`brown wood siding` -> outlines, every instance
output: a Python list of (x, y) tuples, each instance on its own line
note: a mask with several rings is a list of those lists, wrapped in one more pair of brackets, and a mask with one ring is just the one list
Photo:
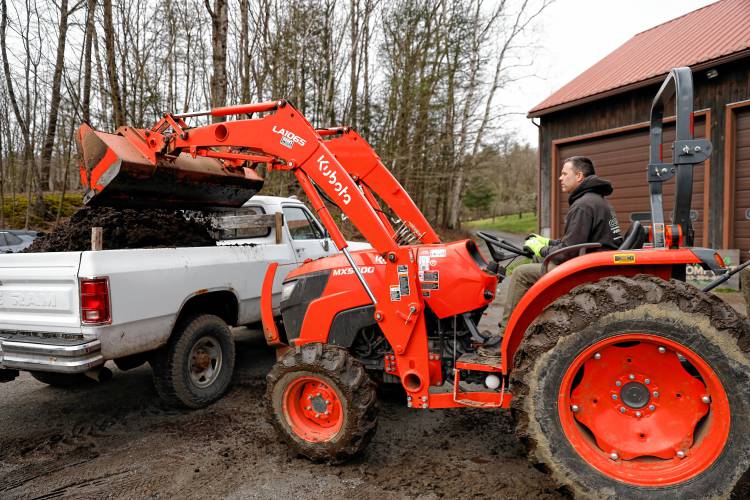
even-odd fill
[[(553, 234), (558, 237), (564, 233), (564, 219), (568, 209), (567, 194), (562, 193), (557, 179), (560, 169), (565, 158), (576, 155), (587, 156), (593, 160), (598, 176), (611, 181), (615, 191), (608, 199), (616, 211), (623, 233), (630, 227), (632, 213), (650, 211), (649, 189), (646, 177), (649, 151), (649, 142), (648, 129), (642, 126), (635, 130), (601, 136), (557, 145), (557, 161), (554, 169), (556, 209), (552, 219), (556, 222)], [(698, 211), (698, 218), (694, 223), (695, 245), (702, 245), (705, 217), (704, 208), (704, 188), (705, 170), (703, 166), (698, 166), (694, 171), (692, 209)], [(665, 219), (669, 221), (674, 201), (674, 179), (663, 184), (664, 196)], [(665, 161), (671, 159), (671, 146), (675, 133), (673, 124), (666, 124), (664, 130), (664, 141)], [(704, 115), (695, 118), (695, 137), (705, 137), (706, 129), (706, 119)]]
[(750, 106), (735, 110), (732, 142), (734, 147), (732, 152), (734, 177), (733, 230), (734, 241), (732, 247), (741, 249), (741, 257), (743, 261), (750, 257), (750, 221), (748, 217), (750, 209)]
[[(649, 118), (650, 107), (659, 84), (633, 90), (545, 115), (540, 118), (540, 172), (539, 212), (540, 227), (554, 230), (559, 226), (552, 218), (559, 199), (554, 199), (557, 193), (552, 171), (564, 157), (555, 155), (562, 142), (571, 139), (621, 128), (633, 128), (635, 124), (646, 122)], [(750, 58), (716, 65), (719, 77), (708, 79), (705, 71), (696, 71), (693, 76), (695, 91), (694, 106), (696, 110), (710, 110), (708, 127), (710, 138), (714, 147), (710, 162), (713, 168), (707, 169), (699, 167), (696, 171), (703, 170), (710, 175), (705, 181), (707, 204), (710, 208), (709, 224), (706, 228), (708, 238), (706, 244), (715, 247), (732, 246), (732, 239), (727, 235), (731, 225), (728, 220), (732, 213), (732, 178), (725, 178), (725, 171), (730, 172), (725, 161), (729, 161), (730, 150), (724, 147), (725, 139), (729, 141), (730, 133), (724, 126), (730, 116), (726, 104), (750, 100)], [(666, 108), (667, 115), (673, 113), (673, 104)]]

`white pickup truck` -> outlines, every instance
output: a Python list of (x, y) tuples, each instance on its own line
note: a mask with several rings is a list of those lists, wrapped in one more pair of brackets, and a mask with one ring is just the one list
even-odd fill
[[(284, 218), (276, 216), (277, 224), (260, 228), (224, 230), (216, 247), (140, 249), (15, 254), (0, 255), (0, 381), (12, 381), (21, 369), (29, 371), (37, 380), (56, 386), (68, 386), (109, 371), (103, 365), (111, 359), (121, 369), (135, 368), (147, 361), (153, 366), (155, 384), (160, 396), (171, 404), (197, 408), (211, 403), (223, 395), (231, 380), (235, 355), (231, 326), (248, 325), (260, 322), (260, 291), (267, 266), (272, 262), (279, 262), (274, 289), (274, 308), (278, 307), (281, 284), (285, 275), (304, 260), (322, 257), (337, 251), (318, 222), (304, 204), (295, 199), (263, 196), (255, 196), (233, 215), (282, 213)], [(368, 244), (352, 243), (352, 249), (369, 248)]]

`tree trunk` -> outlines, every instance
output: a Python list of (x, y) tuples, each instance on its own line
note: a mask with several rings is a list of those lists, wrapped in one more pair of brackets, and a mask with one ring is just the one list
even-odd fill
[(250, 88), (250, 66), (251, 64), (249, 44), (250, 35), (249, 20), (249, 0), (240, 0), (240, 62), (239, 66), (240, 70), (241, 88), (241, 99), (243, 103), (247, 103), (251, 101)]
[(110, 87), (109, 94), (112, 102), (113, 118), (115, 128), (125, 125), (124, 110), (123, 102), (117, 74), (117, 63), (115, 57), (115, 36), (112, 13), (112, 0), (103, 0), (104, 13), (105, 45), (107, 69)]
[[(213, 9), (210, 5), (209, 0), (204, 0), (206, 8), (212, 20), (212, 68), (213, 72), (210, 81), (211, 107), (214, 108), (226, 106), (227, 84), (227, 74), (226, 70), (227, 48), (228, 18), (228, 6), (226, 0), (214, 0)], [(214, 123), (225, 121), (226, 117), (212, 117)]]
[(357, 129), (358, 79), (358, 63), (357, 58), (358, 52), (359, 30), (359, 0), (350, 0), (350, 5), (351, 31), (350, 35), (351, 39), (351, 51), (350, 64), (351, 68), (350, 77), (350, 89), (351, 101), (349, 113), (349, 123), (353, 128)]
[(57, 128), (58, 113), (61, 99), (60, 90), (64, 61), (64, 54), (66, 43), (66, 37), (68, 25), (68, 0), (61, 0), (60, 5), (60, 18), (58, 36), (57, 52), (52, 84), (52, 89), (49, 106), (49, 118), (46, 132), (41, 152), (41, 179), (48, 179), (48, 187), (50, 191), (54, 189), (54, 180), (51, 174), (51, 160)]
[(92, 71), (92, 47), (94, 32), (94, 17), (96, 5), (96, 0), (87, 0), (87, 10), (85, 34), (84, 61), (83, 95), (82, 102), (82, 121), (89, 124), (91, 120), (90, 115), (91, 87), (92, 81), (91, 75)]

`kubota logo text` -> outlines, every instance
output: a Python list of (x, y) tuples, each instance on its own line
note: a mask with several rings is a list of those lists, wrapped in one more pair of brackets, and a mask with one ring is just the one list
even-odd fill
[[(274, 133), (281, 135), (289, 141), (299, 144), (300, 146), (304, 146), (306, 144), (306, 140), (297, 135), (290, 131), (286, 130), (283, 128), (278, 128), (274, 125), (272, 129)], [(291, 148), (291, 145), (286, 146)]]
[(328, 177), (328, 182), (333, 186), (335, 191), (342, 199), (343, 204), (348, 205), (351, 201), (351, 196), (347, 193), (348, 187), (345, 187), (338, 181), (336, 172), (329, 167), (329, 161), (324, 159), (324, 155), (321, 155), (318, 159), (319, 170), (322, 172), (325, 177)]

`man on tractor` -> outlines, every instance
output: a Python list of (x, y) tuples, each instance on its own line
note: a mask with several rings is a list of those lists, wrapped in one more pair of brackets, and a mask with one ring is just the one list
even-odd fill
[[(605, 198), (613, 192), (612, 184), (596, 175), (592, 160), (582, 156), (573, 156), (564, 161), (559, 179), (562, 191), (569, 194), (568, 202), (570, 207), (565, 218), (565, 232), (561, 239), (553, 240), (536, 234), (528, 235), (523, 247), (534, 254), (536, 261), (560, 249), (583, 243), (601, 243), (600, 251), (617, 249), (622, 242), (619, 225), (615, 211)], [(501, 325), (503, 331), (511, 314), (525, 293), (542, 276), (542, 263), (522, 264), (515, 268), (510, 278), (508, 295)], [(553, 264), (559, 264), (576, 256), (576, 251), (570, 251), (553, 257)]]

